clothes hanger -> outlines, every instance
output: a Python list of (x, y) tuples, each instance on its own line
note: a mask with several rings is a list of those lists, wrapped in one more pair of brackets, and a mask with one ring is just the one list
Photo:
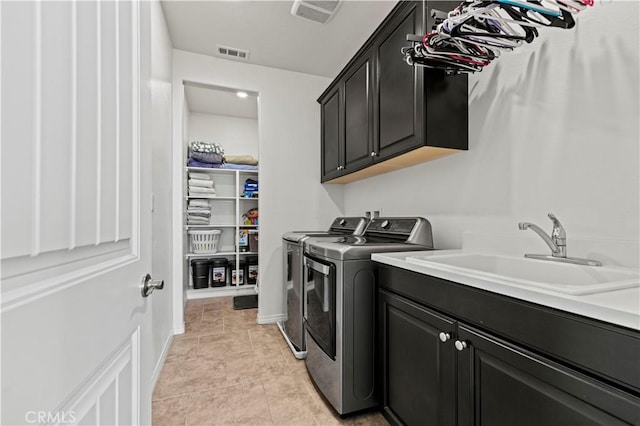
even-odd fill
[[(555, 27), (567, 29), (573, 28), (575, 26), (575, 22), (571, 13), (563, 9), (559, 9), (560, 16), (553, 15), (549, 15), (530, 10), (524, 10), (514, 6), (506, 4), (500, 7), (513, 18), (517, 20), (521, 20), (540, 24), (546, 27)], [(533, 0), (529, 0), (533, 2), (539, 3), (539, 1)]]

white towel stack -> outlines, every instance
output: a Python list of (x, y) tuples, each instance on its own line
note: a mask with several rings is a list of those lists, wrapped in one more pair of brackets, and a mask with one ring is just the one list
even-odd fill
[(208, 200), (203, 199), (190, 199), (188, 203), (187, 210), (187, 225), (210, 225), (211, 207), (207, 201)]
[(195, 196), (207, 198), (211, 198), (216, 195), (214, 182), (211, 178), (211, 176), (205, 173), (189, 172), (188, 189), (190, 196)]

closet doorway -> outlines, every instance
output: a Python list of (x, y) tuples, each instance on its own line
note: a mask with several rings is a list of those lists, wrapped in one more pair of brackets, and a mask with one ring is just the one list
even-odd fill
[(191, 299), (255, 294), (259, 271), (258, 261), (259, 233), (259, 160), (258, 93), (247, 90), (207, 85), (191, 82), (184, 82), (184, 98), (182, 116), (182, 157), (183, 173), (181, 226), (184, 234), (181, 261), (184, 300)]

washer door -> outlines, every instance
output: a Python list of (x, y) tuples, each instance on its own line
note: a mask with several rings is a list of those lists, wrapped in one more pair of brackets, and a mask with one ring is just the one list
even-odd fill
[(309, 334), (320, 347), (331, 359), (335, 359), (336, 337), (336, 268), (334, 264), (304, 254), (304, 275), (305, 279), (304, 292), (305, 307), (304, 311), (305, 327)]

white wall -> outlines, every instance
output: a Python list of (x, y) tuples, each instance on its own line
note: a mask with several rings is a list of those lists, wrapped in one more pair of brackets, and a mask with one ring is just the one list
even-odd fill
[(151, 3), (151, 101), (152, 181), (152, 191), (154, 195), (154, 203), (152, 215), (152, 260), (151, 273), (153, 278), (165, 280), (165, 288), (161, 291), (157, 291), (150, 297), (152, 329), (151, 341), (156, 380), (162, 365), (163, 350), (167, 350), (173, 333), (172, 303), (173, 299), (172, 288), (175, 284), (181, 287), (182, 283), (173, 281), (171, 258), (172, 243), (171, 226), (172, 215), (171, 176), (168, 172), (171, 168), (172, 140), (171, 126), (172, 90), (172, 46), (163, 12), (159, 2), (155, 1)]
[[(327, 78), (229, 61), (174, 49), (174, 119), (180, 120), (183, 97), (182, 81), (190, 81), (237, 89), (259, 92), (258, 119), (260, 147), (260, 263), (260, 272), (259, 322), (270, 322), (281, 318), (285, 310), (283, 303), (281, 238), (284, 232), (296, 229), (322, 229), (327, 227), (335, 216), (341, 215), (344, 207), (343, 188), (339, 186), (323, 187), (320, 183), (320, 110), (316, 100), (331, 81)], [(181, 188), (182, 180), (181, 147), (174, 147), (173, 188)], [(181, 239), (181, 225), (174, 220), (174, 238)], [(180, 195), (174, 195), (174, 203), (180, 203)], [(174, 128), (174, 140), (180, 141), (179, 136)], [(182, 259), (174, 259), (175, 264), (183, 265)]]
[[(259, 146), (258, 123), (257, 119), (252, 119), (201, 113), (190, 111), (188, 131), (189, 131), (189, 141), (198, 140), (219, 143), (223, 148), (226, 155), (250, 155), (257, 159), (259, 158)], [(253, 97), (245, 100), (248, 102), (257, 102)]]
[[(541, 29), (539, 39), (515, 52), (506, 53), (486, 70), (469, 78), (469, 151), (409, 168), (345, 185), (346, 214), (353, 215), (382, 207), (384, 215), (423, 215), (432, 222), (436, 248), (459, 248), (463, 230), (517, 233), (517, 222), (527, 220), (551, 229), (546, 212), (554, 212), (567, 229), (569, 255), (572, 238), (634, 241), (637, 245), (639, 237), (639, 57), (639, 4), (635, 2), (597, 2), (596, 6), (578, 16), (574, 30)], [(548, 249), (540, 239), (540, 248), (544, 254)]]

